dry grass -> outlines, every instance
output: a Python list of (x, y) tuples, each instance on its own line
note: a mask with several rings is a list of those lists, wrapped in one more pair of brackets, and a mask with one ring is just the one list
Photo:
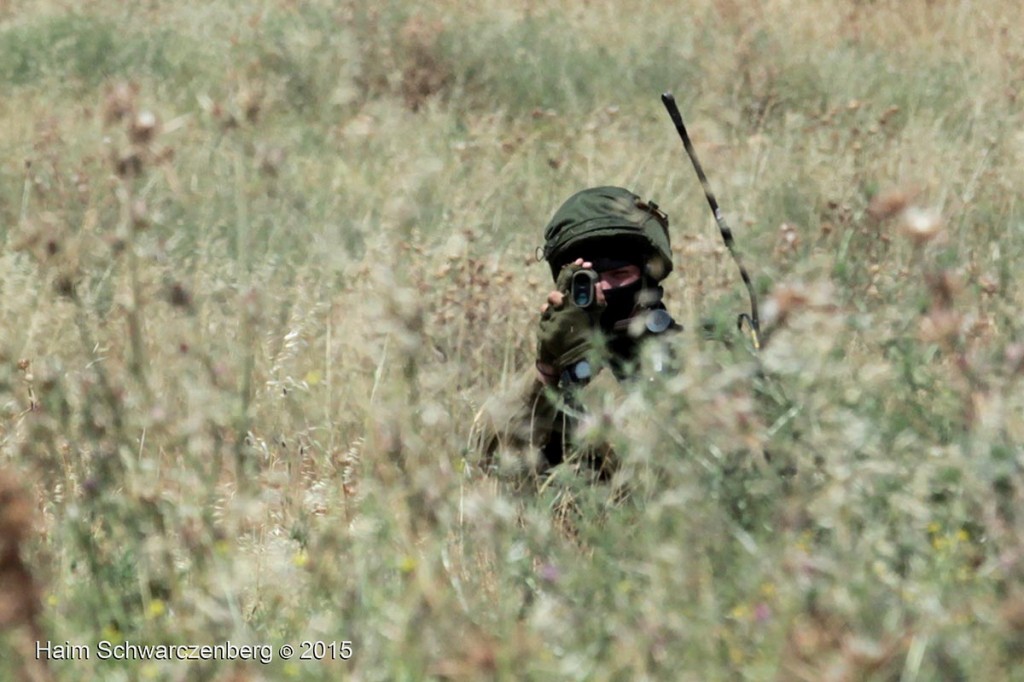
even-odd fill
[[(0, 677), (14, 679), (523, 679), (1020, 679), (1022, 651), (1024, 359), (1016, 265), (1024, 256), (1024, 141), (1019, 101), (1024, 69), (1020, 4), (881, 0), (659, 3), (443, 2), (426, 9), (396, 0), (370, 10), (360, 2), (81, 3), (0, 1), (0, 240), (0, 468)], [(593, 486), (567, 468), (538, 495), (518, 496), (477, 474), (467, 432), (478, 405), (532, 360), (532, 326), (550, 276), (533, 258), (542, 227), (562, 199), (587, 184), (623, 184), (655, 199), (671, 215), (677, 271), (666, 283), (670, 307), (692, 331), (707, 317), (731, 326), (745, 295), (657, 95), (673, 89), (760, 291), (771, 336), (763, 354), (686, 334), (677, 377), (593, 395), (586, 435), (611, 442), (625, 463), (617, 486)], [(34, 661), (25, 648), (38, 636), (71, 644), (353, 641), (352, 660), (272, 662)]]

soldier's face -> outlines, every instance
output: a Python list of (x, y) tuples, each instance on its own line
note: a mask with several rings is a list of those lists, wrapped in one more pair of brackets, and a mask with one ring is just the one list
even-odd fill
[(602, 291), (606, 291), (630, 285), (640, 279), (641, 271), (639, 267), (635, 265), (628, 265), (597, 273), (599, 276), (599, 287)]

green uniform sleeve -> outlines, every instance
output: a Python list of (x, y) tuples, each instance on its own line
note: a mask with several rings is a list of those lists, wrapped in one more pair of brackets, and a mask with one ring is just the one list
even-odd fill
[(529, 464), (531, 458), (535, 459), (551, 438), (561, 438), (564, 427), (564, 417), (555, 404), (552, 393), (538, 378), (536, 370), (530, 367), (512, 382), (508, 389), (488, 399), (478, 413), (473, 424), (471, 445), (479, 456), (482, 465), (486, 468), (493, 466), (498, 455), (503, 452), (513, 454), (524, 459), (524, 463)]

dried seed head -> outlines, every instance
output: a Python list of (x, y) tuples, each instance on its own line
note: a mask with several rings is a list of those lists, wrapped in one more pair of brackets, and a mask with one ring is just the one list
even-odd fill
[(129, 116), (135, 111), (138, 88), (136, 84), (122, 82), (115, 85), (107, 92), (104, 104), (104, 123), (108, 125), (118, 122)]
[(907, 208), (910, 200), (910, 196), (908, 192), (902, 189), (896, 188), (881, 192), (873, 197), (867, 209), (868, 214), (875, 220), (880, 221), (894, 217)]
[(999, 283), (994, 277), (987, 275), (982, 275), (978, 281), (979, 285), (984, 293), (991, 295), (999, 291)]
[(151, 148), (152, 157), (154, 162), (158, 164), (168, 163), (173, 160), (175, 156), (175, 152), (174, 148), (167, 146), (158, 146), (155, 148)]
[(953, 306), (954, 300), (963, 288), (962, 282), (956, 274), (948, 270), (925, 274), (925, 280), (933, 299), (933, 307), (939, 309), (947, 309)]
[(168, 295), (168, 299), (172, 306), (188, 309), (191, 308), (192, 302), (191, 296), (187, 289), (180, 282), (174, 282), (170, 288)]
[(132, 225), (135, 230), (144, 230), (149, 226), (149, 222), (147, 205), (144, 199), (138, 198), (132, 204), (130, 210), (130, 217)]
[(784, 323), (790, 314), (798, 309), (807, 305), (810, 300), (807, 292), (803, 287), (790, 285), (780, 287), (774, 290), (766, 303), (764, 312), (765, 324), (771, 325)]
[(656, 280), (662, 280), (666, 275), (667, 266), (664, 259), (659, 257), (655, 257), (648, 260), (646, 267), (647, 273)]
[(123, 252), (126, 247), (126, 242), (122, 237), (115, 235), (109, 234), (103, 236), (103, 240), (110, 248), (113, 253), (116, 254)]
[(959, 334), (961, 322), (961, 316), (956, 311), (945, 309), (935, 309), (922, 319), (920, 327), (920, 336), (924, 342), (948, 342), (955, 341)]
[(255, 123), (257, 120), (261, 111), (262, 103), (260, 99), (255, 97), (248, 100), (244, 103), (244, 113), (246, 120), (250, 123)]
[(1004, 352), (1004, 358), (1009, 370), (1008, 375), (1012, 376), (1017, 374), (1024, 370), (1024, 343), (1016, 343), (1007, 347)]
[(74, 299), (76, 295), (76, 289), (75, 284), (71, 276), (67, 274), (60, 274), (54, 282), (55, 291), (60, 295), (67, 298)]
[(126, 150), (120, 153), (116, 153), (113, 160), (115, 171), (118, 176), (123, 178), (136, 177), (141, 174), (143, 167), (143, 163), (139, 154), (133, 150)]
[(258, 120), (262, 107), (262, 101), (263, 97), (262, 93), (257, 90), (246, 88), (236, 96), (236, 102), (246, 121), (250, 123), (254, 123)]
[(916, 246), (922, 246), (935, 238), (941, 233), (942, 227), (941, 217), (936, 211), (910, 207), (903, 211), (902, 226), (903, 231)]
[(156, 134), (159, 124), (156, 115), (149, 111), (145, 110), (138, 113), (135, 117), (129, 130), (129, 138), (133, 143), (140, 144), (145, 144), (151, 141)]
[(795, 226), (788, 223), (782, 223), (779, 228), (778, 239), (775, 250), (776, 255), (781, 255), (796, 252), (800, 244), (800, 237)]
[(271, 147), (263, 151), (260, 155), (259, 168), (260, 172), (267, 176), (274, 177), (278, 175), (280, 168), (286, 160), (286, 153), (284, 149), (280, 147)]
[(893, 105), (888, 108), (878, 119), (878, 124), (881, 126), (885, 126), (889, 121), (892, 117), (900, 111), (900, 106)]
[(1002, 622), (1005, 628), (1015, 632), (1024, 632), (1024, 598), (1019, 594), (1015, 594), (1004, 600), (1004, 605), (1000, 614)]

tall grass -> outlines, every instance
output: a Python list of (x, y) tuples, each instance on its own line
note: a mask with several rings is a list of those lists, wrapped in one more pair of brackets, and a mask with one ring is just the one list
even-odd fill
[[(1019, 679), (1024, 639), (1022, 481), (1021, 304), (1015, 265), (1024, 255), (1020, 90), (1024, 53), (1014, 31), (1023, 18), (1017, 3), (854, 2), (536, 3), (343, 3), (268, 1), (253, 3), (0, 3), (0, 152), (0, 454), (0, 672), (4, 679), (693, 679)], [(603, 376), (589, 397), (583, 437), (612, 444), (623, 465), (611, 486), (564, 466), (535, 494), (517, 492), (481, 475), (468, 433), (478, 407), (532, 363), (532, 327), (550, 275), (534, 258), (542, 227), (564, 197), (590, 184), (622, 184), (654, 198), (671, 216), (677, 272), (666, 282), (669, 306), (685, 324), (678, 375), (621, 387)], [(745, 298), (657, 94), (675, 90), (704, 164), (757, 279), (770, 336), (756, 356), (739, 336), (709, 342), (696, 331), (707, 317), (729, 330)], [(100, 642), (274, 645), (274, 662), (98, 661)], [(307, 640), (352, 641), (351, 660), (282, 660), (275, 650)], [(92, 646), (92, 660), (35, 661), (38, 639)]]

